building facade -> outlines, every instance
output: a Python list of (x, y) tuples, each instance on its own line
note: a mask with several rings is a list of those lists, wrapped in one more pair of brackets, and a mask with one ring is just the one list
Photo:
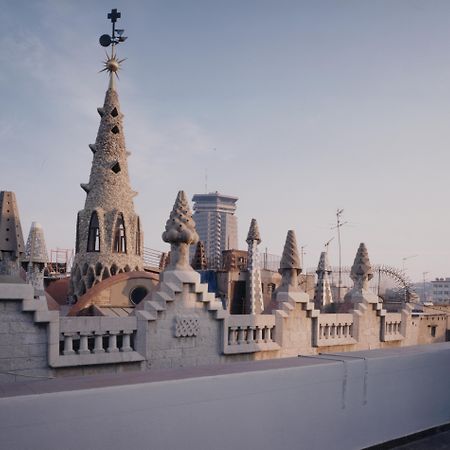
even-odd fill
[(204, 243), (209, 269), (219, 269), (221, 265), (221, 260), (222, 250), (238, 249), (238, 232), (237, 217), (235, 216), (237, 197), (221, 194), (217, 192), (206, 194), (195, 194), (192, 199), (194, 203), (193, 208), (194, 212), (193, 217), (200, 240)]
[(450, 304), (450, 276), (445, 278), (437, 278), (431, 282), (432, 286), (432, 295), (431, 302), (439, 304)]

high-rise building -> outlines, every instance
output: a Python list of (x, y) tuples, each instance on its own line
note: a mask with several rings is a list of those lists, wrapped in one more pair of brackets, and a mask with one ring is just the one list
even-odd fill
[(194, 211), (193, 217), (196, 223), (196, 228), (200, 238), (204, 245), (209, 268), (214, 269), (220, 268), (222, 250), (238, 249), (237, 222), (237, 218), (234, 214), (236, 210), (237, 197), (221, 194), (217, 191), (209, 194), (195, 194), (192, 199), (194, 203), (193, 207)]

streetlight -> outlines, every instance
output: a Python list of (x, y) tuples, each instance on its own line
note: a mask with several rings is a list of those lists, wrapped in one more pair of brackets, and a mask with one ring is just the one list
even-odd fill
[(417, 254), (415, 254), (410, 256), (404, 257), (402, 259), (402, 269), (404, 273), (405, 271), (405, 261), (407, 261), (408, 260), (416, 257), (420, 255)]

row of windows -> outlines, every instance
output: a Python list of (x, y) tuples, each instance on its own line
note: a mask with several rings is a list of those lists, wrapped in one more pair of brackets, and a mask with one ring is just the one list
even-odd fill
[[(123, 215), (121, 212), (117, 218), (114, 230), (113, 251), (117, 253), (127, 253), (127, 244), (125, 230), (125, 224)], [(88, 233), (87, 252), (100, 252), (100, 232), (99, 221), (97, 213), (94, 211), (91, 216)], [(136, 233), (136, 254), (141, 256), (141, 242), (140, 221), (138, 217)], [(79, 231), (77, 228), (77, 251), (79, 251), (78, 236)]]

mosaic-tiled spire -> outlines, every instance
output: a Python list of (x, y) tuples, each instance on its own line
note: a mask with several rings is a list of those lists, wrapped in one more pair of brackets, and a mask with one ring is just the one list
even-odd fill
[(134, 270), (142, 270), (143, 266), (142, 250), (143, 238), (139, 218), (134, 209), (133, 198), (136, 194), (130, 186), (127, 160), (129, 153), (126, 149), (123, 125), (123, 115), (120, 108), (118, 94), (115, 87), (114, 78), (120, 66), (113, 50), (111, 55), (104, 65), (109, 72), (110, 79), (103, 106), (98, 109), (101, 120), (95, 144), (89, 145), (93, 155), (90, 177), (88, 182), (81, 185), (86, 194), (85, 208), (78, 212), (76, 238), (76, 253), (72, 270), (71, 293), (75, 300), (82, 295), (95, 284), (115, 274)]
[(14, 192), (6, 191), (0, 191), (0, 275), (7, 275), (18, 276), (20, 272), (20, 261), (23, 257), (25, 248), (23, 238), (18, 209)]
[(363, 289), (368, 289), (368, 283), (373, 277), (373, 273), (369, 258), (367, 249), (364, 243), (361, 243), (358, 249), (353, 265), (351, 269), (350, 277), (354, 282), (354, 286)]
[(247, 302), (250, 315), (251, 314), (259, 314), (263, 311), (264, 307), (262, 290), (258, 248), (257, 248), (261, 241), (258, 225), (256, 219), (252, 219), (246, 241), (248, 245), (248, 286), (247, 291), (248, 295)]
[(32, 222), (25, 249), (25, 255), (22, 264), (27, 273), (26, 278), (28, 283), (32, 284), (39, 293), (43, 293), (44, 289), (44, 269), (48, 261), (48, 254), (42, 225), (37, 222)]
[(320, 257), (319, 263), (316, 271), (318, 278), (315, 290), (314, 301), (316, 308), (320, 308), (332, 303), (333, 303), (330, 279), (331, 269), (330, 265), (328, 261), (328, 257), (327, 252), (321, 252)]

